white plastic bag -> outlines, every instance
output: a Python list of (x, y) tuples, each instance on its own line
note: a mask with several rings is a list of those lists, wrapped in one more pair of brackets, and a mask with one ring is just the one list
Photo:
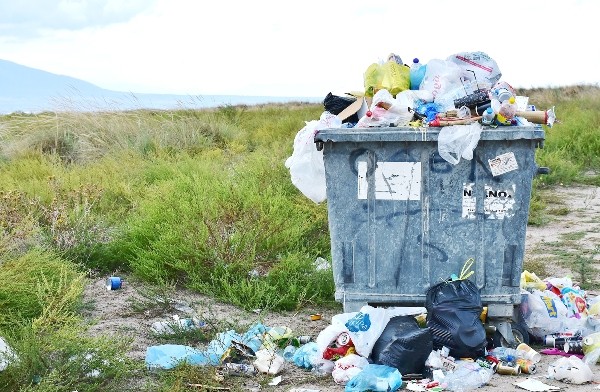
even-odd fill
[(522, 299), (520, 309), (528, 329), (531, 334), (537, 337), (543, 337), (547, 335), (564, 331), (567, 327), (567, 309), (559, 297), (549, 291), (534, 290), (531, 292), (522, 291)]
[(461, 77), (462, 71), (458, 65), (452, 62), (438, 59), (433, 59), (428, 62), (426, 72), (422, 82), (420, 86), (420, 90), (426, 90), (431, 92), (433, 96), (434, 102), (438, 103), (445, 94), (462, 87)]
[(1, 336), (0, 338), (0, 372), (5, 370), (12, 361), (16, 359), (16, 356), (13, 350), (8, 345)]
[(356, 126), (357, 128), (370, 127), (402, 126), (406, 125), (413, 119), (413, 113), (409, 110), (409, 106), (402, 103), (394, 98), (389, 91), (385, 89), (380, 89), (373, 97), (369, 112), (360, 118)]
[(362, 371), (363, 368), (369, 364), (367, 359), (356, 354), (349, 354), (336, 361), (332, 374), (334, 380), (337, 384), (344, 385), (351, 379), (355, 376)]
[(373, 347), (379, 337), (385, 328), (390, 318), (385, 308), (376, 308), (365, 304), (355, 316), (351, 318), (344, 324), (355, 346), (356, 351), (359, 355), (369, 358)]
[(479, 141), (482, 129), (481, 125), (476, 122), (468, 125), (455, 125), (443, 127), (439, 133), (438, 142), (438, 151), (440, 156), (453, 165), (459, 164), (461, 157), (470, 161), (473, 157), (473, 152)]
[(448, 57), (447, 60), (458, 65), (463, 72), (463, 77), (468, 80), (473, 80), (475, 79), (479, 82), (488, 82), (492, 84), (496, 83), (501, 77), (502, 75), (496, 61), (483, 52), (479, 51), (477, 52), (463, 52), (454, 54)]
[(257, 370), (263, 373), (274, 375), (278, 374), (282, 369), (285, 362), (283, 357), (276, 353), (275, 351), (266, 349), (261, 349), (255, 353), (256, 355), (256, 359), (253, 363)]
[(592, 371), (588, 365), (579, 358), (575, 356), (568, 357), (562, 357), (548, 367), (548, 378), (575, 384), (583, 384), (592, 381), (593, 377)]
[(314, 141), (314, 136), (319, 129), (334, 128), (341, 128), (341, 120), (336, 116), (328, 112), (323, 112), (318, 121), (314, 120), (306, 123), (305, 127), (298, 132), (294, 140), (294, 145), (293, 154), (286, 160), (285, 165), (290, 171), (292, 183), (307, 197), (317, 204), (323, 202), (326, 198), (326, 182), (323, 158), (323, 152), (317, 150)]

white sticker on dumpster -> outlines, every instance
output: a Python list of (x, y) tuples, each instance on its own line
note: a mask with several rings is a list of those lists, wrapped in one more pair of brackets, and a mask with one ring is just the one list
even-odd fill
[(474, 183), (463, 183), (462, 213), (462, 218), (467, 219), (476, 219), (476, 197), (473, 193), (473, 189), (475, 185)]
[[(374, 174), (375, 192), (375, 198), (382, 200), (420, 200), (421, 196), (421, 162), (378, 162)], [(358, 162), (358, 199), (367, 199), (368, 195), (367, 162)]]
[(368, 193), (367, 167), (367, 162), (358, 162), (357, 168), (358, 172), (358, 199), (360, 200), (367, 199)]
[(514, 216), (515, 196), (516, 187), (513, 183), (511, 189), (501, 188), (503, 189), (495, 188), (490, 185), (485, 185), (485, 190), (484, 209), (485, 219), (502, 219)]
[(509, 153), (502, 154), (492, 159), (488, 160), (493, 177), (512, 171), (517, 170), (518, 166), (516, 158), (513, 152), (507, 152)]

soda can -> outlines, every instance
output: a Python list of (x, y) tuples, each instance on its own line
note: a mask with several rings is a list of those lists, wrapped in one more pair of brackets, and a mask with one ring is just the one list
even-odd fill
[(521, 358), (516, 361), (516, 362), (519, 366), (522, 373), (531, 374), (535, 373), (537, 368), (535, 364), (530, 360), (529, 360)]
[(345, 346), (349, 344), (351, 340), (350, 336), (347, 332), (343, 332), (337, 337), (336, 341), (337, 345), (343, 347), (341, 346)]
[(254, 366), (250, 364), (238, 363), (225, 363), (223, 367), (223, 373), (227, 375), (236, 376), (251, 376), (257, 373)]
[(500, 362), (498, 365), (496, 372), (499, 374), (506, 375), (519, 375), (521, 372), (521, 367), (517, 364), (510, 362)]
[(305, 344), (310, 342), (311, 341), (311, 337), (307, 335), (303, 335), (298, 337), (298, 340), (300, 344)]
[(558, 347), (563, 348), (564, 344), (570, 341), (582, 341), (583, 337), (579, 336), (564, 334), (556, 335), (546, 335), (544, 338), (544, 345), (548, 347), (554, 347), (554, 348)]

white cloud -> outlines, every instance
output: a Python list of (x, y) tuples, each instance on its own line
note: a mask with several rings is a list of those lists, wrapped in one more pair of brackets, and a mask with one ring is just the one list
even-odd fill
[(0, 32), (4, 37), (9, 36), (13, 38), (36, 36), (48, 31), (57, 29), (62, 30), (77, 30), (92, 27), (105, 26), (115, 23), (124, 22), (153, 4), (155, 0), (129, 0), (125, 1), (117, 0), (20, 0), (18, 1), (7, 1), (0, 3)]
[[(63, 1), (63, 9), (52, 8), (63, 20), (62, 28), (16, 42), (0, 37), (0, 49), (5, 59), (53, 72), (73, 76), (115, 90), (152, 93), (323, 96), (330, 91), (339, 92), (361, 89), (364, 69), (394, 51), (408, 64), (417, 56), (424, 62), (464, 51), (483, 51), (496, 60), (506, 81), (516, 87), (547, 86), (600, 82), (597, 69), (600, 64), (600, 52), (594, 47), (596, 16), (600, 10), (600, 4), (593, 0), (532, 0), (528, 2), (509, 0), (492, 4), (469, 0), (458, 3), (439, 0), (424, 0), (413, 5), (395, 0), (380, 0), (376, 4), (353, 0), (306, 0), (294, 3), (268, 0), (245, 1), (239, 0), (205, 2), (193, 0), (117, 1)], [(44, 12), (35, 9), (28, 22), (39, 27), (52, 28), (50, 7)], [(22, 13), (37, 1), (20, 1)], [(95, 27), (68, 31), (67, 26)]]

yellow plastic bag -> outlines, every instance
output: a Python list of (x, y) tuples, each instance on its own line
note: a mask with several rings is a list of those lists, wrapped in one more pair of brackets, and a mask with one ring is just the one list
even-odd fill
[(392, 61), (388, 61), (382, 65), (382, 72), (383, 76), (382, 83), (382, 88), (386, 89), (395, 97), (399, 92), (410, 89), (410, 68)]
[(399, 92), (410, 89), (410, 68), (390, 60), (382, 64), (374, 63), (368, 67), (364, 74), (365, 96), (372, 97), (379, 89), (386, 89), (395, 97)]
[(546, 289), (546, 283), (539, 278), (535, 273), (525, 270), (521, 273), (520, 288), (523, 289), (536, 289), (542, 291)]

